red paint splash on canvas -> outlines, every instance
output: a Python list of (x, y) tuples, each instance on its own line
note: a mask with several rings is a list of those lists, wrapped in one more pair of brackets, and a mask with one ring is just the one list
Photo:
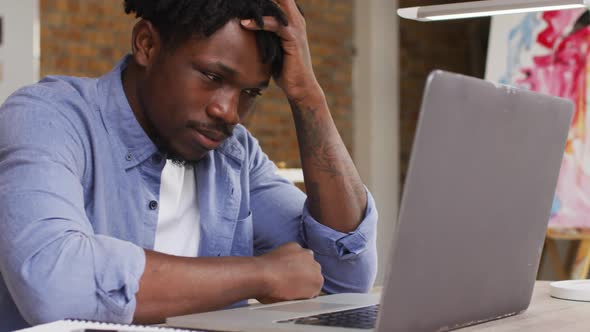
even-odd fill
[(587, 113), (587, 109), (590, 44), (590, 26), (584, 26), (578, 27), (575, 23), (585, 10), (548, 11), (540, 15), (546, 26), (536, 37), (536, 42), (549, 51), (545, 55), (533, 56), (533, 65), (521, 70), (525, 78), (517, 81), (518, 85), (527, 87), (532, 90), (571, 99), (575, 104), (575, 112), (567, 143), (557, 188), (556, 197), (558, 208), (554, 208), (550, 226), (582, 227), (590, 227), (590, 138), (588, 132), (590, 125)]

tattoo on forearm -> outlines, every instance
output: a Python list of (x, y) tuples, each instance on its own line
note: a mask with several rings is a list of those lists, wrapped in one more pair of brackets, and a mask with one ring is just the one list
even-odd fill
[[(302, 162), (315, 171), (315, 175), (305, 179), (305, 184), (308, 195), (310, 212), (320, 222), (326, 218), (334, 216), (334, 210), (325, 210), (320, 203), (320, 190), (324, 195), (329, 194), (328, 200), (324, 200), (326, 205), (332, 195), (329, 190), (337, 190), (341, 201), (353, 204), (364, 199), (365, 193), (364, 187), (346, 148), (335, 129), (331, 120), (326, 121), (326, 113), (312, 107), (301, 110), (295, 103), (291, 103), (297, 132)], [(335, 180), (336, 187), (326, 189), (320, 188), (321, 179), (317, 177), (322, 173)]]
[(310, 159), (314, 167), (335, 177), (342, 176), (348, 176), (348, 171), (352, 165), (349, 165), (351, 162), (347, 152), (343, 144), (331, 143), (325, 138), (326, 130), (321, 127), (320, 121), (317, 121), (317, 109), (311, 108), (301, 111), (296, 105), (291, 104), (295, 111), (295, 121), (297, 126), (306, 129), (298, 131), (300, 147), (300, 151), (302, 159)]

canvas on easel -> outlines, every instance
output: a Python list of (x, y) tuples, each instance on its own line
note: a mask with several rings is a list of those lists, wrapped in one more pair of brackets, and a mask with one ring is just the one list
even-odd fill
[(557, 278), (562, 279), (568, 278), (577, 279), (586, 277), (590, 266), (590, 113), (590, 12), (585, 9), (565, 10), (492, 17), (486, 72), (486, 79), (570, 99), (575, 103), (576, 107), (563, 160), (547, 234), (549, 254), (555, 263), (559, 263), (554, 239), (578, 240), (576, 249), (570, 251), (569, 257), (571, 261), (564, 264), (570, 267), (556, 268)]

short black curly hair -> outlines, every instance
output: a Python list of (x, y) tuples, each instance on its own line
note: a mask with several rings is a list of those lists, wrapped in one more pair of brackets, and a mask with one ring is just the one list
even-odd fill
[[(272, 0), (124, 0), (124, 8), (126, 13), (135, 13), (137, 18), (141, 18), (150, 21), (159, 32), (165, 46), (172, 49), (195, 34), (206, 37), (210, 36), (232, 19), (253, 19), (262, 27), (263, 23), (262, 16), (273, 16), (282, 24), (287, 25), (287, 21), (283, 12)], [(263, 64), (271, 63), (272, 76), (279, 76), (283, 61), (283, 52), (280, 39), (276, 34), (264, 31), (256, 31), (257, 45), (261, 53)]]

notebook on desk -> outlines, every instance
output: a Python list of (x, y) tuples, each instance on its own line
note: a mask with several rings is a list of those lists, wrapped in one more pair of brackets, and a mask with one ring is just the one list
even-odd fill
[(16, 331), (17, 332), (102, 332), (181, 332), (199, 332), (196, 330), (192, 330), (170, 328), (162, 326), (156, 326), (120, 324), (81, 320), (67, 319), (39, 325), (29, 328)]
[[(482, 80), (436, 70), (429, 77), (424, 94), (421, 111), (399, 215), (399, 223), (391, 237), (394, 243), (388, 262), (384, 287), (381, 296), (373, 294), (342, 294), (319, 297), (309, 300), (241, 308), (169, 318), (166, 323), (172, 326), (229, 331), (368, 331), (444, 331), (516, 314), (525, 310), (530, 301), (564, 148), (574, 106), (568, 100), (497, 85)], [(391, 223), (395, 220), (379, 220)]]

